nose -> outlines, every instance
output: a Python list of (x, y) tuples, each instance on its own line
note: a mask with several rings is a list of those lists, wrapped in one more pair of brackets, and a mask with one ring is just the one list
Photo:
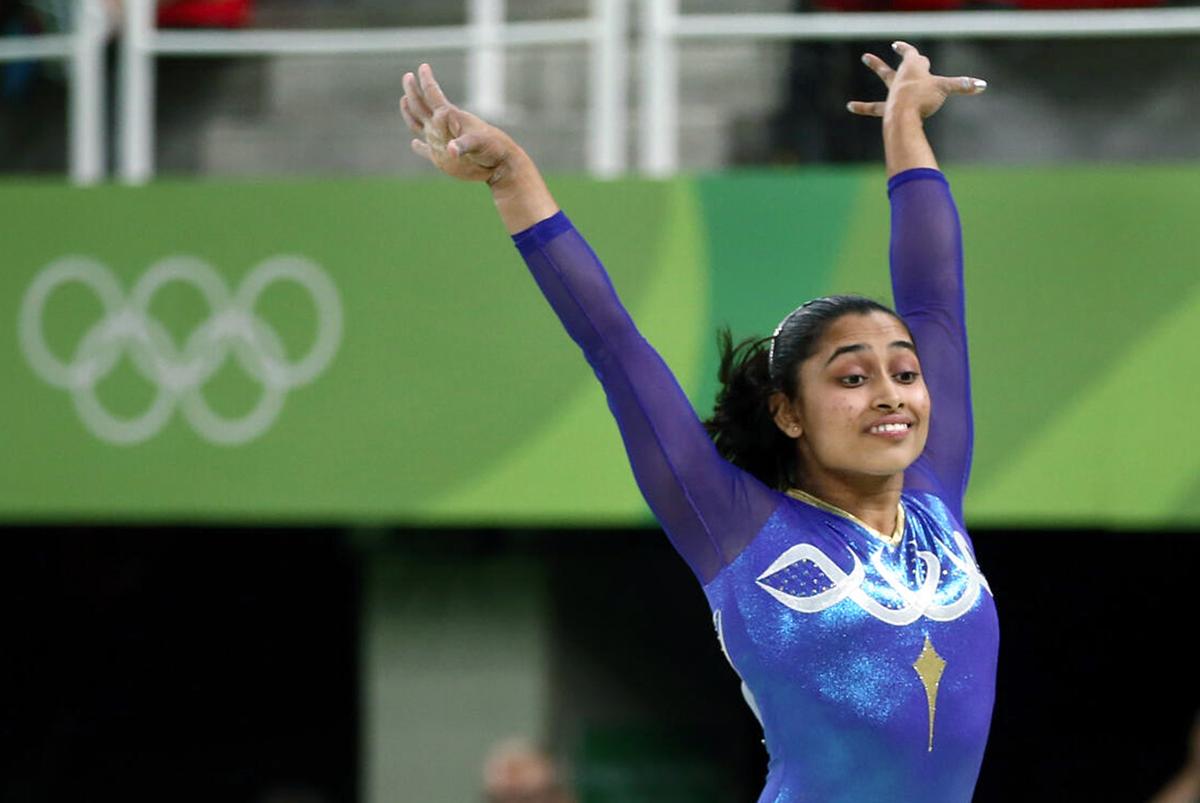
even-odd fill
[(878, 410), (896, 410), (904, 408), (904, 401), (897, 382), (891, 376), (886, 376), (878, 386), (878, 392), (874, 405)]

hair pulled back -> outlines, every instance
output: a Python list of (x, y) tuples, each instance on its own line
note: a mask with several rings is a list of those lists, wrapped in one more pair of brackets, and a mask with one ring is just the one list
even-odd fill
[(727, 326), (718, 332), (720, 359), (718, 374), (720, 384), (713, 416), (703, 423), (723, 457), (773, 488), (783, 491), (795, 485), (795, 443), (777, 427), (769, 403), (772, 394), (780, 390), (791, 400), (798, 395), (799, 364), (815, 352), (818, 343), (832, 322), (845, 315), (883, 312), (903, 322), (893, 310), (871, 299), (857, 295), (834, 295), (814, 299), (802, 305), (785, 317), (770, 338), (750, 337), (735, 344)]

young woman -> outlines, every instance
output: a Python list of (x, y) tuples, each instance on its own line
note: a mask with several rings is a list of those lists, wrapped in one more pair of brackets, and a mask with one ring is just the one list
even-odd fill
[(405, 76), (401, 112), (416, 136), (412, 148), (452, 177), (487, 182), (503, 221), (543, 293), (600, 378), (622, 435), (640, 489), (674, 545), (704, 586), (721, 642), (764, 729), (771, 767), (760, 802), (970, 801), (979, 770), (993, 706), (998, 627), (990, 590), (974, 559), (961, 511), (971, 455), (972, 429), (962, 283), (961, 235), (954, 203), (924, 133), (922, 120), (938, 110), (950, 94), (975, 94), (986, 88), (982, 80), (933, 76), (927, 59), (908, 43), (896, 42), (897, 70), (869, 53), (863, 60), (889, 87), (886, 102), (851, 102), (850, 112), (882, 117), (893, 222), (891, 266), (897, 313), (860, 297), (836, 296), (810, 301), (786, 316), (770, 338), (732, 345), (726, 336), (717, 409), (709, 422), (701, 423), (665, 364), (637, 332), (595, 255), (555, 203), (529, 156), (507, 134), (448, 103), (427, 64)]

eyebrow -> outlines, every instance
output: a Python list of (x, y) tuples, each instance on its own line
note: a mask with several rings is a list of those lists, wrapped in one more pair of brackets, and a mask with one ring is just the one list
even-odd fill
[[(827, 366), (842, 354), (870, 350), (866, 344), (859, 343), (844, 346), (837, 348), (825, 364)], [(909, 350), (916, 354), (916, 348), (912, 342), (905, 340), (897, 340), (888, 344), (890, 348), (900, 348)]]

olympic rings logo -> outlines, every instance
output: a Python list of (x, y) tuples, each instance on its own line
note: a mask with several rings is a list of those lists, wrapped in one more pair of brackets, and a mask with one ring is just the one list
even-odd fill
[[(136, 283), (127, 298), (112, 271), (98, 261), (82, 256), (65, 256), (42, 269), (24, 295), (19, 315), (19, 337), (26, 358), (35, 373), (49, 384), (69, 391), (82, 422), (94, 435), (113, 444), (130, 445), (146, 441), (163, 429), (177, 405), (192, 428), (210, 442), (226, 445), (243, 444), (265, 433), (280, 414), (287, 391), (314, 381), (331, 362), (341, 344), (342, 310), (336, 286), (316, 264), (299, 256), (272, 256), (253, 268), (233, 295), (220, 274), (197, 256), (172, 256), (155, 263)], [(317, 337), (306, 355), (290, 363), (278, 333), (255, 313), (255, 305), (265, 289), (280, 281), (295, 282), (309, 294), (316, 308)], [(80, 283), (97, 295), (104, 314), (81, 338), (69, 362), (61, 361), (45, 343), (43, 314), (53, 292), (72, 283)], [(153, 296), (162, 286), (178, 281), (198, 289), (212, 314), (191, 332), (180, 350), (167, 329), (148, 312)], [(95, 388), (115, 367), (126, 352), (137, 372), (157, 388), (152, 402), (141, 415), (131, 419), (117, 418), (98, 399)], [(201, 389), (232, 354), (243, 371), (264, 388), (256, 405), (240, 419), (222, 417), (207, 404)]]

